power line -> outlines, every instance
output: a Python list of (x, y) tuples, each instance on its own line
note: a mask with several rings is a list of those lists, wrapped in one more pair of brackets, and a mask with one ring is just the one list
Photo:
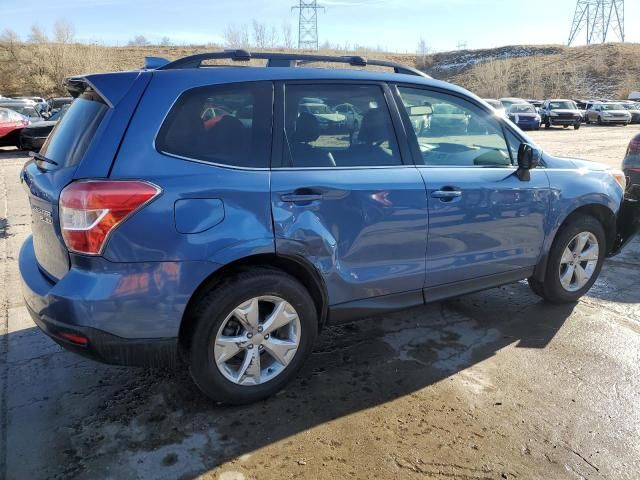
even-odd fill
[(299, 9), (299, 21), (298, 48), (306, 50), (318, 50), (318, 38), (317, 13), (320, 9), (324, 10), (323, 6), (318, 5), (316, 0), (300, 0), (298, 5), (292, 7), (292, 10)]
[(577, 2), (569, 38), (568, 45), (571, 46), (575, 41), (580, 32), (586, 29), (586, 41), (587, 45), (598, 43), (605, 43), (611, 29), (619, 40), (625, 42), (625, 36), (624, 27), (625, 23), (624, 16), (624, 0), (578, 0)]

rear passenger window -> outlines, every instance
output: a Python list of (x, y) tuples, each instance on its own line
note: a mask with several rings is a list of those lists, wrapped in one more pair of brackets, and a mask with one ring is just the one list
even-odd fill
[(185, 158), (238, 167), (255, 168), (268, 168), (270, 159), (270, 140), (272, 116), (273, 90), (271, 83), (264, 82), (257, 83), (208, 86), (196, 88), (183, 93), (172, 108), (158, 134), (156, 145), (160, 152)]
[(501, 125), (494, 115), (458, 97), (437, 92), (405, 87), (398, 88), (402, 102), (418, 141), (418, 145), (425, 165), (502, 167), (511, 165), (511, 155)]
[(393, 166), (402, 164), (397, 141), (383, 91), (378, 85), (288, 85), (286, 89), (285, 106), (285, 151), (284, 166), (299, 167), (354, 167)]

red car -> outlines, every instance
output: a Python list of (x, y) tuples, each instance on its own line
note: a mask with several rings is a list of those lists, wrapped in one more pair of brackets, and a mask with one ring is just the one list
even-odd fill
[(12, 110), (5, 108), (0, 108), (0, 146), (19, 146), (19, 135), (21, 130), (29, 124), (29, 120), (18, 113)]

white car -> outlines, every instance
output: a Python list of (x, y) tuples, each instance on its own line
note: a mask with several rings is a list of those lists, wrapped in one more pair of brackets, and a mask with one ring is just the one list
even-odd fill
[(628, 125), (632, 119), (632, 115), (621, 103), (606, 102), (608, 103), (596, 103), (590, 106), (586, 113), (586, 123), (589, 124), (593, 122), (597, 123), (598, 125), (609, 124), (617, 124)]

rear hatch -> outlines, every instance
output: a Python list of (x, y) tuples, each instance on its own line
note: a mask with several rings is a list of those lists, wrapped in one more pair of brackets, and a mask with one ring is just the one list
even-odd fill
[[(31, 211), (33, 241), (36, 259), (42, 271), (54, 281), (62, 277), (70, 269), (70, 257), (61, 234), (58, 203), (61, 191), (74, 179), (90, 177), (107, 177), (114, 157), (130, 118), (149, 79), (137, 80), (147, 72), (122, 72), (71, 79), (67, 84), (75, 99), (62, 119), (58, 122), (38, 154), (25, 164), (21, 176), (28, 193)], [(116, 110), (113, 106), (116, 102), (123, 107)]]

